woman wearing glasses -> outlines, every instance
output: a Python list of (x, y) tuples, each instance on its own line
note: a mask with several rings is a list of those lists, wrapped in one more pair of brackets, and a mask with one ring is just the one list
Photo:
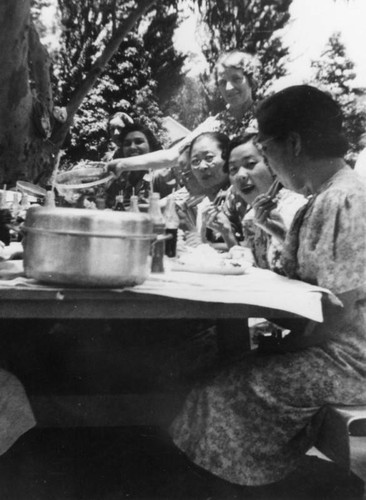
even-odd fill
[[(193, 173), (198, 182), (202, 187), (206, 197), (198, 207), (197, 220), (197, 226), (203, 242), (214, 242), (221, 239), (222, 232), (217, 231), (216, 227), (209, 225), (212, 218), (212, 212), (219, 213), (226, 200), (230, 182), (227, 165), (230, 143), (228, 136), (219, 132), (207, 132), (202, 134), (193, 140), (190, 149), (190, 164)], [(232, 234), (236, 234), (241, 233), (240, 220), (234, 216), (233, 217), (227, 216), (227, 222), (228, 230)]]
[(179, 155), (192, 140), (203, 132), (212, 131), (220, 131), (231, 137), (243, 132), (247, 127), (253, 125), (255, 95), (259, 77), (260, 65), (256, 57), (250, 54), (239, 51), (231, 51), (221, 55), (215, 67), (214, 74), (217, 86), (225, 103), (226, 107), (215, 119), (211, 117), (205, 122), (199, 126), (179, 143), (171, 148), (132, 158), (109, 161), (108, 170), (113, 172), (117, 177), (127, 170), (137, 170), (169, 168), (173, 167), (178, 160)]
[[(285, 240), (283, 265), (288, 276), (327, 288), (335, 295), (324, 301), (324, 323), (308, 322), (304, 330), (291, 332), (272, 353), (247, 357), (194, 389), (187, 398), (184, 408), (172, 425), (172, 435), (175, 443), (194, 463), (224, 480), (241, 485), (264, 485), (279, 481), (295, 469), (314, 441), (313, 418), (325, 404), (366, 404), (366, 189), (343, 159), (348, 147), (342, 128), (342, 114), (337, 104), (326, 93), (305, 85), (288, 88), (264, 100), (257, 112), (260, 140), (267, 162), (285, 187), (311, 197), (309, 202), (298, 211)], [(258, 222), (270, 231), (272, 223), (270, 214), (273, 207), (270, 197), (261, 194), (253, 204)]]
[[(229, 158), (224, 170), (228, 172), (231, 186), (225, 201), (219, 211), (213, 205), (208, 213), (207, 225), (221, 234), (229, 248), (240, 245), (250, 249), (256, 266), (281, 272), (281, 255), (283, 234), (290, 225), (297, 210), (306, 202), (306, 198), (282, 187), (267, 164), (256, 141), (257, 134), (248, 132), (241, 136), (230, 141)], [(276, 231), (272, 230), (271, 234), (254, 222), (252, 205), (257, 197), (264, 194), (268, 194), (272, 201), (271, 219), (276, 223)], [(233, 232), (233, 220), (241, 230)]]

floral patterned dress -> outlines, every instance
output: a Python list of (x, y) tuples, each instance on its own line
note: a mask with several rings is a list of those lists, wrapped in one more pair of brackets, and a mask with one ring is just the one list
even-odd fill
[(226, 109), (218, 114), (217, 119), (219, 123), (218, 127), (219, 131), (224, 133), (229, 136), (230, 139), (242, 135), (249, 130), (252, 131), (257, 131), (257, 123), (254, 117), (253, 107), (245, 112), (241, 119), (239, 120), (232, 115), (228, 109)]
[[(281, 259), (283, 244), (274, 238), (254, 223), (253, 219), (254, 215), (253, 210), (249, 210), (242, 219), (242, 223), (243, 245), (251, 249), (256, 266), (262, 269), (269, 269), (283, 275)], [(307, 201), (305, 197), (289, 190), (282, 188), (277, 196), (277, 206), (275, 210), (281, 217), (285, 225), (286, 229), (290, 228), (291, 224), (298, 209), (304, 205)]]
[(325, 323), (328, 330), (327, 338), (324, 344), (291, 351), (261, 355), (252, 353), (194, 388), (189, 395), (181, 412), (172, 424), (171, 432), (176, 445), (195, 463), (226, 480), (243, 485), (261, 485), (280, 480), (295, 468), (299, 460), (312, 444), (314, 436), (312, 418), (324, 404), (366, 404), (366, 188), (358, 179), (355, 173), (347, 167), (336, 173), (317, 195), (298, 212), (289, 233), (284, 254), (284, 267), (290, 276), (328, 288), (336, 294), (357, 290), (352, 306), (342, 309), (343, 319), (331, 328)]

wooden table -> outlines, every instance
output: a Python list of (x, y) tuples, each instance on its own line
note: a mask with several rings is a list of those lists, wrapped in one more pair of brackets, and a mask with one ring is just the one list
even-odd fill
[[(59, 288), (34, 288), (1, 287), (0, 292), (0, 321), (5, 322), (21, 322), (26, 325), (28, 321), (73, 320), (137, 320), (198, 320), (207, 319), (216, 321), (217, 335), (220, 352), (224, 355), (249, 349), (248, 317), (280, 318), (297, 316), (288, 312), (256, 305), (209, 302), (173, 298), (157, 295), (124, 291)], [(178, 394), (151, 393), (139, 394), (68, 394), (39, 394), (29, 394), (38, 422), (43, 426), (60, 426), (139, 425), (154, 424), (167, 425), (181, 403), (182, 397)]]
[(18, 288), (0, 288), (0, 318), (17, 318), (60, 319), (67, 317), (71, 319), (101, 319), (105, 318), (126, 319), (142, 318), (146, 319), (189, 318), (242, 319), (250, 317), (261, 317), (276, 318), (297, 316), (284, 310), (247, 304), (233, 304), (180, 299), (148, 294), (138, 294), (131, 292), (120, 292), (111, 290), (67, 289), (60, 287), (58, 289)]

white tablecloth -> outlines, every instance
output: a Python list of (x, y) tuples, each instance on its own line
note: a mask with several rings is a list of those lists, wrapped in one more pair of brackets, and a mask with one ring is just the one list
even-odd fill
[[(175, 298), (209, 302), (243, 304), (256, 305), (290, 312), (319, 322), (323, 321), (322, 306), (321, 301), (323, 293), (330, 293), (329, 291), (300, 281), (287, 279), (272, 272), (251, 267), (245, 274), (237, 275), (204, 274), (180, 271), (167, 271), (161, 274), (151, 274), (142, 285), (121, 289), (113, 289), (113, 291), (122, 293), (126, 291), (137, 293), (152, 294)], [(65, 290), (64, 285), (45, 285), (24, 277), (21, 261), (14, 261), (0, 264), (0, 288), (32, 288), (50, 290)]]
[(321, 299), (323, 293), (331, 293), (327, 290), (299, 281), (286, 278), (269, 271), (252, 268), (245, 274), (234, 276), (169, 271), (162, 274), (152, 274), (143, 284), (130, 289), (136, 293), (148, 293), (171, 297), (200, 301), (224, 303), (251, 304), (291, 312), (313, 320), (321, 322), (323, 319)]

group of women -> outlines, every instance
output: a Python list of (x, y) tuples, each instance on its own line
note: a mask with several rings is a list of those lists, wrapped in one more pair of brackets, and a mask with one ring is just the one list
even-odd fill
[(313, 418), (326, 404), (366, 405), (366, 187), (343, 159), (348, 145), (342, 129), (342, 110), (328, 94), (308, 85), (292, 86), (268, 97), (255, 106), (253, 96), (257, 66), (252, 56), (236, 51), (220, 57), (215, 71), (218, 86), (227, 104), (226, 114), (230, 114), (230, 127), (223, 127), (224, 115), (219, 117), (219, 131), (199, 129), (168, 150), (159, 149), (147, 131), (126, 122), (125, 116), (115, 116), (110, 123), (111, 134), (117, 148), (107, 167), (119, 178), (114, 188), (130, 196), (133, 190), (145, 198), (150, 183), (144, 178), (148, 169), (168, 168), (186, 191), (186, 199), (199, 196), (196, 222), (200, 218), (202, 242), (212, 233), (221, 236), (228, 246), (246, 245), (251, 248), (256, 265), (272, 269), (290, 277), (323, 287), (331, 291), (333, 295), (324, 295), (324, 323), (302, 322), (270, 351), (243, 353), (242, 357), (199, 383), (193, 388), (171, 426), (171, 434), (175, 444), (195, 464), (222, 479), (243, 486), (262, 485), (278, 481), (294, 469), (314, 441)]
[[(366, 187), (344, 160), (348, 145), (342, 126), (342, 112), (338, 105), (327, 93), (307, 85), (289, 87), (261, 101), (254, 112), (252, 98), (240, 101), (239, 96), (250, 96), (249, 79), (240, 63), (240, 53), (235, 53), (236, 67), (227, 67), (221, 62), (217, 72), (220, 89), (236, 119), (249, 119), (243, 133), (231, 140), (222, 132), (203, 132), (181, 143), (181, 152), (189, 140), (188, 158), (191, 170), (207, 198), (202, 214), (206, 226), (221, 234), (229, 247), (242, 242), (251, 246), (257, 266), (271, 268), (288, 276), (327, 288), (333, 295), (324, 295), (324, 323), (301, 322), (271, 350), (263, 353), (243, 353), (242, 358), (194, 387), (171, 427), (171, 434), (175, 443), (195, 464), (227, 481), (246, 486), (269, 484), (280, 480), (293, 470), (314, 441), (313, 417), (327, 404), (366, 404)], [(179, 146), (175, 150), (136, 158), (132, 161), (114, 160), (107, 167), (118, 176), (129, 170), (139, 170), (147, 160), (152, 168), (163, 165), (168, 167), (178, 160)], [(270, 190), (275, 178), (281, 185), (276, 198)], [(217, 196), (230, 188), (220, 208)], [(257, 129), (249, 122), (255, 117)], [(241, 227), (232, 223), (239, 219)]]

